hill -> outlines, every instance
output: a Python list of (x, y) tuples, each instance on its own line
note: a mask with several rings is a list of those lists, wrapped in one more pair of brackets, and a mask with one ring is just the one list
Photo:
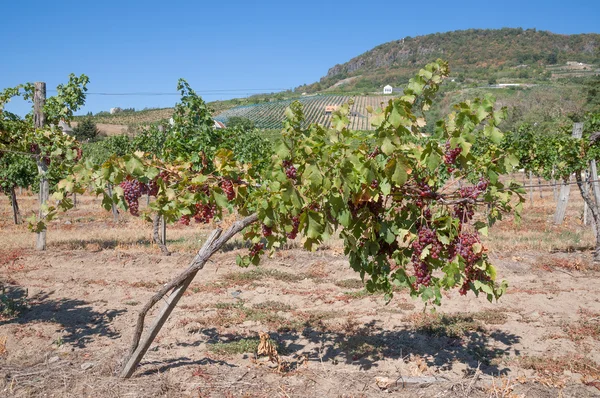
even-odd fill
[(504, 28), (497, 30), (474, 29), (432, 34), (413, 38), (408, 37), (380, 45), (358, 56), (343, 64), (333, 66), (320, 81), (309, 85), (297, 87), (297, 91), (310, 93), (333, 89), (337, 91), (370, 91), (379, 89), (385, 85), (402, 86), (421, 67), (427, 63), (438, 58), (443, 58), (450, 63), (452, 77), (461, 82), (492, 82), (506, 80), (529, 81), (545, 81), (555, 78), (598, 73), (597, 67), (592, 64), (600, 64), (600, 34), (584, 34), (564, 35), (532, 29)]

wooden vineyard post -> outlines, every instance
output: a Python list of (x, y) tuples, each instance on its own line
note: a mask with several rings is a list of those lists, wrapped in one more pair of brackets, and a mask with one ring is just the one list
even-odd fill
[[(112, 215), (113, 213), (113, 218), (114, 222), (118, 222), (118, 215), (119, 213), (114, 202), (111, 205)], [(112, 191), (112, 186), (111, 184), (107, 184), (106, 186), (108, 194), (112, 199), (113, 194)]]
[[(39, 214), (39, 219), (44, 219), (45, 215), (46, 215), (43, 209), (49, 197), (49, 182), (47, 178), (48, 166), (47, 160), (40, 155), (38, 155), (36, 160), (38, 171), (40, 175), (39, 198), (40, 205)], [(45, 115), (43, 109), (46, 99), (46, 84), (43, 82), (36, 82), (34, 85), (34, 128), (39, 129), (43, 128), (45, 121)], [(36, 250), (42, 251), (46, 249), (46, 226), (44, 229), (37, 233), (36, 246)]]
[[(556, 210), (554, 217), (554, 224), (561, 224), (564, 219), (568, 203), (570, 192), (570, 179), (567, 181), (563, 181), (561, 187)], [(583, 130), (583, 123), (574, 123), (573, 127), (572, 138), (581, 138)]]
[[(583, 223), (586, 227), (588, 224), (589, 219), (588, 215), (589, 211), (590, 211), (587, 202), (584, 201), (583, 219)], [(589, 178), (589, 174), (587, 170), (583, 173), (584, 175), (584, 182), (585, 180), (584, 191), (587, 193), (589, 190), (589, 184), (588, 186)]]
[(533, 205), (533, 188), (534, 190), (533, 183), (533, 176), (532, 171), (529, 171), (529, 193), (530, 201)]
[(555, 168), (553, 165), (552, 172), (552, 185), (554, 201), (557, 201), (558, 199), (558, 192), (556, 186), (556, 179), (554, 178), (555, 174)]
[(166, 246), (167, 239), (166, 234), (167, 227), (166, 222), (164, 216), (162, 216), (161, 219), (161, 238), (162, 244)]
[(19, 224), (20, 222), (20, 213), (17, 200), (16, 193), (14, 186), (11, 189), (10, 193), (11, 199), (11, 204), (13, 212), (13, 219), (15, 224)]
[[(597, 165), (595, 160), (590, 160), (590, 177), (592, 190), (595, 202), (596, 203), (596, 207), (600, 206), (600, 183), (598, 180)], [(595, 236), (598, 234), (597, 226), (592, 217), (592, 225)]]

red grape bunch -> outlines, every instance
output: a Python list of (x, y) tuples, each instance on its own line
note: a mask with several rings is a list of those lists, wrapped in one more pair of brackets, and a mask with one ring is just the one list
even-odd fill
[(264, 244), (262, 243), (255, 243), (250, 250), (250, 256), (253, 257), (260, 254), (263, 250), (264, 248)]
[(473, 280), (488, 281), (491, 279), (486, 275), (484, 271), (475, 267), (476, 263), (483, 257), (483, 245), (476, 253), (473, 249), (473, 245), (477, 244), (481, 245), (481, 241), (476, 233), (461, 233), (452, 244), (449, 251), (449, 260), (454, 259), (458, 254), (466, 261), (465, 270), (466, 279), (458, 292), (464, 296), (467, 292), (470, 284)]
[(156, 179), (155, 180), (151, 180), (146, 186), (145, 193), (146, 193), (151, 196), (157, 196), (159, 188)]
[(412, 260), (416, 278), (416, 286), (423, 285), (428, 286), (431, 280), (431, 270), (428, 264), (425, 260), (421, 259), (421, 255), (424, 249), (430, 244), (429, 255), (432, 259), (439, 259), (444, 246), (437, 238), (435, 231), (425, 225), (419, 229), (417, 239), (412, 243), (413, 252), (411, 260)]
[(418, 182), (418, 186), (420, 190), (419, 194), (421, 198), (433, 199), (437, 199), (440, 195), (435, 191), (433, 190), (431, 186), (424, 182)]
[(261, 227), (263, 236), (266, 237), (268, 237), (272, 235), (272, 228), (264, 224), (262, 224)]
[(223, 180), (221, 184), (221, 187), (224, 193), (225, 193), (228, 200), (231, 201), (235, 198), (235, 193), (232, 181), (230, 180)]
[(126, 201), (129, 208), (130, 214), (134, 216), (139, 216), (139, 205), (138, 200), (142, 195), (145, 189), (145, 185), (137, 180), (132, 179), (130, 180), (125, 180), (121, 182), (120, 186), (124, 191), (124, 197)]
[[(481, 194), (487, 190), (488, 186), (488, 181), (482, 178), (475, 186), (469, 186), (461, 187), (459, 191), (459, 196), (462, 198), (466, 198), (476, 200)], [(454, 216), (462, 222), (467, 222), (471, 220), (474, 215), (474, 205), (471, 203), (460, 203), (455, 205), (453, 210)]]
[(297, 177), (297, 171), (291, 160), (284, 160), (282, 163), (284, 169), (287, 177), (288, 178), (294, 181), (296, 181)]
[(209, 223), (214, 217), (216, 210), (216, 205), (210, 204), (199, 203), (195, 205), (195, 210), (194, 219), (196, 223)]
[(295, 239), (297, 235), (299, 227), (300, 221), (299, 217), (297, 216), (293, 216), (291, 220), (292, 220), (292, 229), (287, 235), (288, 238), (291, 239)]
[(458, 146), (452, 150), (450, 142), (446, 142), (446, 151), (444, 155), (444, 163), (449, 166), (447, 167), (449, 172), (451, 173), (456, 169), (452, 166), (456, 164), (455, 163), (457, 158), (460, 154), (462, 151), (462, 147)]

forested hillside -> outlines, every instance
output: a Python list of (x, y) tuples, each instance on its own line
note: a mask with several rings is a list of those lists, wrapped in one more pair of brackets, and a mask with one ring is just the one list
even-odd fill
[(497, 30), (474, 29), (431, 34), (414, 38), (407, 37), (380, 45), (358, 56), (343, 64), (333, 66), (319, 82), (299, 87), (298, 90), (313, 92), (334, 88), (338, 90), (354, 91), (359, 90), (372, 90), (387, 84), (399, 86), (407, 82), (409, 77), (421, 66), (437, 58), (448, 60), (451, 67), (451, 76), (460, 81), (486, 81), (494, 82), (504, 78), (528, 80), (547, 80), (565, 75), (583, 75), (597, 73), (597, 65), (600, 61), (600, 34), (583, 34), (565, 35), (531, 29), (505, 28)]

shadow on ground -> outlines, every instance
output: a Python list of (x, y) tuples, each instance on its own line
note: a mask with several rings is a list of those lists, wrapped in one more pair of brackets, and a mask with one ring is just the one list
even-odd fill
[[(83, 348), (97, 337), (107, 337), (113, 339), (120, 338), (120, 334), (111, 329), (110, 324), (115, 317), (125, 312), (125, 310), (116, 310), (96, 311), (91, 304), (85, 301), (76, 299), (50, 299), (48, 295), (42, 292), (29, 302), (29, 308), (24, 308), (12, 319), (0, 321), (0, 326), (9, 323), (25, 324), (36, 322), (48, 322), (58, 324), (57, 329), (64, 332), (62, 339), (64, 343)], [(27, 293), (25, 289), (12, 285), (8, 296), (12, 300), (22, 300)]]
[[(499, 360), (510, 352), (512, 346), (520, 341), (520, 336), (498, 330), (469, 332), (459, 338), (444, 336), (436, 336), (420, 330), (408, 329), (385, 330), (372, 322), (350, 333), (314, 329), (307, 327), (302, 332), (271, 333), (271, 339), (278, 344), (280, 354), (287, 356), (306, 356), (309, 361), (323, 361), (342, 362), (353, 365), (362, 370), (366, 370), (377, 366), (382, 359), (405, 359), (412, 354), (424, 358), (428, 365), (447, 370), (456, 361), (464, 364), (473, 371), (479, 367), (482, 372), (492, 375), (500, 375), (507, 374), (508, 368), (501, 366)], [(194, 342), (177, 344), (183, 346), (198, 346), (204, 343), (208, 345), (230, 343), (249, 337), (245, 335), (219, 333), (215, 328), (202, 330), (204, 338)]]

